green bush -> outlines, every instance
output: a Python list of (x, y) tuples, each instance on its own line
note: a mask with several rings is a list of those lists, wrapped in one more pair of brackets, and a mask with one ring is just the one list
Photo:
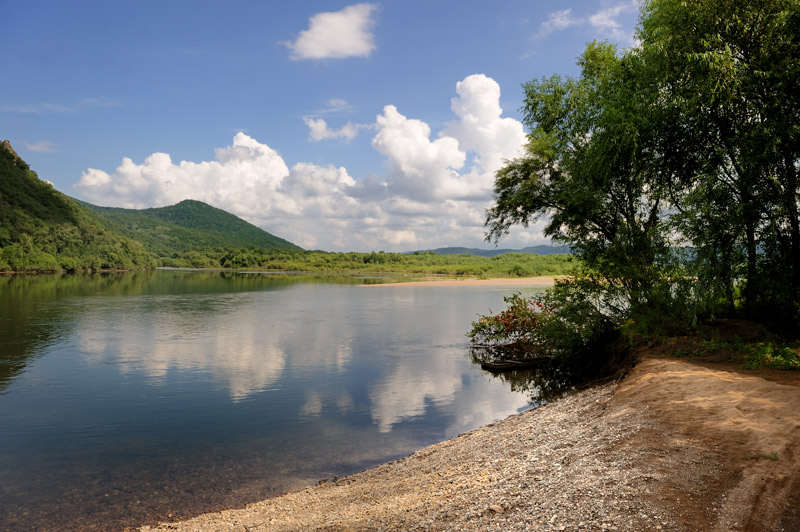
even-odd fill
[(573, 279), (568, 282), (559, 283), (540, 299), (531, 299), (518, 294), (505, 298), (507, 308), (499, 313), (481, 317), (472, 324), (472, 329), (467, 334), (474, 348), (486, 348), (486, 355), (500, 358), (523, 358), (535, 356), (552, 358), (554, 363), (578, 378), (597, 377), (610, 373), (627, 363), (630, 354), (626, 343), (622, 342), (618, 324), (619, 318), (605, 299), (612, 291), (588, 279)]
[(769, 343), (758, 343), (751, 349), (751, 353), (747, 357), (747, 361), (742, 367), (745, 369), (767, 369), (790, 370), (800, 371), (800, 354), (797, 346), (780, 346)]
[(541, 302), (535, 299), (529, 299), (518, 293), (503, 298), (508, 308), (495, 315), (482, 316), (476, 321), (472, 323), (472, 329), (467, 335), (471, 340), (474, 346), (491, 347), (524, 347), (532, 350), (537, 349), (541, 341), (539, 335), (541, 328), (541, 319), (547, 313)]

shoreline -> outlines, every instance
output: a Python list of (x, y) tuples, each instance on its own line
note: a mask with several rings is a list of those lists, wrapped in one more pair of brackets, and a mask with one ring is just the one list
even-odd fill
[(181, 522), (142, 527), (140, 532), (282, 531), (409, 530), (461, 531), (570, 530), (704, 530), (727, 531), (796, 530), (800, 523), (800, 419), (800, 392), (797, 385), (778, 384), (755, 375), (710, 368), (680, 360), (646, 357), (621, 381), (597, 386), (420, 450), (407, 457), (352, 475), (237, 509), (203, 515)]
[(557, 279), (564, 278), (567, 276), (536, 276), (534, 277), (506, 278), (485, 278), (487, 279), (473, 278), (428, 279), (402, 282), (404, 281), (364, 285), (358, 285), (373, 288), (377, 287), (398, 286), (426, 286), (449, 287), (480, 286), (515, 287), (553, 287)]

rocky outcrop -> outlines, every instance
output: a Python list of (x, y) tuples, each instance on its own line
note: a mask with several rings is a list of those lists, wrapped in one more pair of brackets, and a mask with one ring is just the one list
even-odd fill
[(28, 165), (16, 152), (11, 145), (10, 141), (6, 139), (1, 142), (0, 145), (3, 149), (8, 151), (13, 157), (15, 164), (25, 169), (28, 169)]
[(20, 158), (19, 157), (11, 145), (9, 140), (5, 139), (7, 140), (3, 140), (1, 144), (3, 148), (7, 150), (13, 154), (16, 158)]

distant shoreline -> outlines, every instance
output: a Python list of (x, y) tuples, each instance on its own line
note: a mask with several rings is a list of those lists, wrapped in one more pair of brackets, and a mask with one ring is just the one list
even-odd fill
[(431, 279), (403, 282), (393, 282), (376, 284), (362, 285), (368, 287), (407, 286), (456, 286), (460, 287), (469, 286), (491, 286), (538, 287), (549, 287), (554, 285), (556, 280), (565, 276), (537, 276), (535, 277), (509, 278), (492, 278), (484, 279), (474, 278), (452, 279)]

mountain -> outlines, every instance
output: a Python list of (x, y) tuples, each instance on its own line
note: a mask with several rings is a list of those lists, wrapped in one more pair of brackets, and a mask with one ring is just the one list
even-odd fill
[(429, 250), (421, 250), (410, 253), (422, 253), (429, 252), (442, 255), (467, 255), (488, 257), (492, 257), (509, 253), (526, 253), (539, 255), (560, 254), (569, 254), (570, 250), (568, 246), (561, 246), (539, 245), (516, 250), (510, 249), (489, 249), (491, 250), (473, 248), (457, 247), (448, 247)]
[(156, 258), (139, 243), (114, 231), (102, 216), (54, 189), (51, 184), (41, 180), (15, 152), (7, 140), (0, 144), (0, 270), (30, 271), (132, 269), (147, 269), (156, 267)]
[(116, 231), (142, 243), (147, 250), (161, 257), (168, 257), (189, 250), (201, 248), (238, 247), (252, 247), (266, 249), (300, 250), (301, 248), (285, 240), (271, 234), (225, 211), (196, 200), (185, 200), (173, 206), (137, 210), (120, 208), (101, 207), (85, 203), (83, 204), (108, 220)]
[(200, 248), (247, 248), (301, 250), (298, 246), (275, 236), (231, 214), (198, 201), (187, 200), (168, 207), (138, 210), (94, 206), (67, 196), (55, 190), (51, 184), (40, 179), (16, 153), (7, 140), (0, 143), (0, 271), (115, 270), (148, 269), (157, 267), (159, 257), (165, 257)]

